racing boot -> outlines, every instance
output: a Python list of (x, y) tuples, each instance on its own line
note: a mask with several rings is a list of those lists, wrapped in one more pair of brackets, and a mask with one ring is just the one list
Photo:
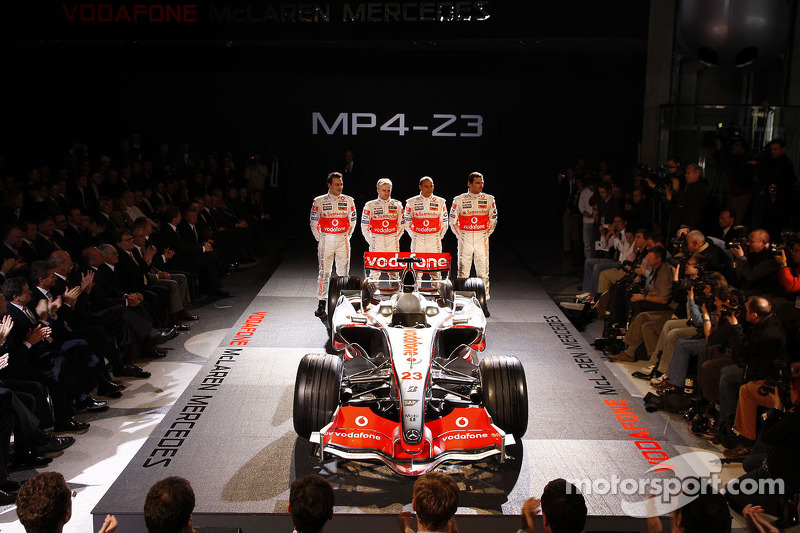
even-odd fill
[(326, 315), (326, 308), (325, 310), (326, 302), (323, 300), (319, 300), (318, 307), (314, 313), (316, 317), (322, 317)]

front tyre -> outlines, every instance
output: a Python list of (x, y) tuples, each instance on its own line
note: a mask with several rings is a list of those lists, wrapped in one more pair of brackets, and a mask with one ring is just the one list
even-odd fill
[(294, 393), (293, 410), (293, 418), (294, 428), (297, 434), (306, 439), (310, 437), (312, 432), (318, 431), (330, 422), (334, 412), (339, 404), (343, 367), (341, 359), (337, 356), (325, 354), (307, 354), (302, 358), (297, 371)]
[(509, 356), (494, 355), (484, 358), (480, 363), (479, 370), (482, 389), (483, 404), (492, 418), (493, 422), (505, 432), (513, 434), (518, 440), (526, 433), (528, 421), (528, 403), (526, 382), (524, 370), (520, 362), (517, 358)]

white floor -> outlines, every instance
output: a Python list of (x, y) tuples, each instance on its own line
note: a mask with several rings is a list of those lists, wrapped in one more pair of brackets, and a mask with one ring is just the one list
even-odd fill
[[(73, 500), (72, 518), (63, 530), (67, 533), (88, 533), (92, 531), (92, 520), (91, 511), (100, 499), (141, 446), (151, 431), (155, 428), (201, 367), (201, 364), (163, 360), (148, 362), (142, 366), (153, 374), (149, 379), (144, 380), (125, 378), (121, 379), (127, 386), (122, 398), (110, 402), (112, 409), (104, 413), (105, 417), (91, 421), (91, 427), (88, 432), (76, 436), (76, 443), (42, 471), (56, 471), (62, 473), (70, 487), (78, 493)], [(219, 345), (228, 329), (209, 331), (195, 335), (183, 333), (167, 345), (172, 346), (182, 339), (186, 351), (203, 358)], [(24, 529), (18, 520), (14, 506), (8, 506), (0, 514), (0, 531), (11, 533), (23, 533)], [(11, 479), (20, 479), (12, 473)]]

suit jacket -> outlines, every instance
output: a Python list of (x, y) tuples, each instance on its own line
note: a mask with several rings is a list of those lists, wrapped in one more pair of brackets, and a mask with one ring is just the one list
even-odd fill
[(193, 232), (193, 230), (189, 223), (182, 221), (177, 228), (177, 232), (180, 238), (186, 243), (190, 245), (197, 245), (201, 244), (201, 237), (196, 225)]
[(40, 234), (34, 242), (35, 251), (38, 259), (45, 260), (49, 259), (51, 252), (62, 249), (57, 244), (53, 238), (48, 238)]
[(146, 278), (146, 274), (149, 268), (143, 268), (124, 250), (118, 249), (119, 262), (115, 266), (115, 273), (122, 283), (121, 288), (129, 293), (134, 292), (142, 292), (147, 289)]
[(12, 317), (13, 326), (6, 340), (9, 356), (9, 369), (11, 375), (24, 374), (32, 369), (38, 369), (48, 365), (47, 354), (54, 350), (53, 343), (44, 339), (28, 348), (25, 343), (29, 331), (39, 324), (38, 320), (32, 322), (25, 313), (9, 302), (6, 314)]

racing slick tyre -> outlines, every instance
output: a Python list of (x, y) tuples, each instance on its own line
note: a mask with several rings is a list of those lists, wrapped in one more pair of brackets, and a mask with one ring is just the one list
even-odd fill
[(330, 279), (327, 302), (327, 316), (328, 326), (332, 328), (332, 322), (333, 314), (342, 290), (361, 290), (361, 279), (357, 276), (332, 276)]
[(526, 431), (528, 422), (528, 401), (525, 375), (523, 367), (517, 358), (509, 356), (493, 355), (482, 360), (479, 367), (483, 402), (495, 425), (501, 428), (504, 432), (512, 434), (519, 439), (523, 436)]
[(454, 286), (455, 290), (460, 291), (470, 291), (474, 292), (484, 314), (486, 314), (487, 308), (485, 284), (482, 279), (475, 277), (471, 277), (466, 279), (456, 279)]
[(335, 355), (323, 354), (307, 354), (302, 359), (299, 365), (295, 383), (293, 407), (293, 418), (294, 428), (297, 434), (306, 439), (310, 437), (312, 432), (319, 430), (331, 421), (334, 412), (339, 404), (343, 367), (341, 359)]

